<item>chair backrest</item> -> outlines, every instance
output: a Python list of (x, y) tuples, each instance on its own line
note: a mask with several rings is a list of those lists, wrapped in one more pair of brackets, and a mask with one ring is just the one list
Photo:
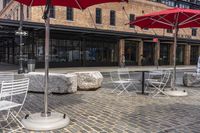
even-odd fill
[(3, 81), (2, 84), (1, 89), (0, 98), (11, 97), (15, 95), (26, 94), (28, 90), (29, 83), (29, 79), (28, 78), (24, 78), (24, 79), (13, 80), (9, 81)]
[(171, 75), (171, 71), (167, 70), (166, 69), (163, 73), (164, 75), (162, 77), (162, 82), (167, 84), (169, 80)]
[(119, 81), (120, 79), (117, 71), (112, 71), (114, 72), (110, 72), (111, 81)]
[(0, 84), (4, 81), (9, 81), (14, 80), (14, 73), (10, 72), (0, 72)]
[(156, 79), (161, 81), (162, 79), (163, 71), (159, 70), (157, 70), (149, 72), (149, 79)]
[(121, 80), (131, 79), (130, 75), (129, 70), (128, 68), (119, 68), (118, 71), (118, 75)]

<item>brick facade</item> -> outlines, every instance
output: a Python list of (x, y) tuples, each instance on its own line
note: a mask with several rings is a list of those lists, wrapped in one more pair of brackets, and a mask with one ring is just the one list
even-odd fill
[[(153, 29), (143, 30), (138, 27), (132, 28), (127, 24), (129, 21), (129, 15), (134, 14), (135, 16), (139, 16), (145, 14), (170, 8), (162, 4), (153, 2), (146, 0), (135, 0), (128, 3), (115, 3), (101, 4), (94, 6), (88, 8), (83, 11), (74, 8), (74, 20), (70, 21), (66, 20), (66, 7), (62, 7), (56, 6), (55, 9), (55, 18), (51, 18), (51, 24), (62, 25), (81, 27), (92, 28), (115, 31), (120, 31), (137, 33), (141, 33), (149, 35), (157, 35), (165, 37), (173, 37), (173, 33), (169, 33), (163, 29)], [(30, 7), (24, 6), (24, 20), (26, 21), (39, 22), (43, 23), (42, 14), (43, 16), (44, 7), (40, 6), (41, 7)], [(0, 11), (0, 18), (19, 20), (19, 3), (11, 1), (4, 9)], [(179, 29), (179, 38), (191, 39), (200, 39), (200, 32), (197, 28), (197, 36), (192, 36), (192, 31), (190, 27), (186, 29)], [(136, 58), (138, 65), (142, 65), (141, 63), (143, 52), (143, 44), (144, 40), (141, 40), (138, 46), (137, 52), (138, 54)], [(125, 40), (121, 39), (118, 44), (119, 44), (119, 56), (118, 60), (120, 66), (122, 63), (122, 59), (124, 54)], [(102, 24), (95, 24), (95, 12), (97, 7), (102, 9)], [(185, 66), (190, 64), (190, 51), (190, 46), (186, 46), (184, 52), (184, 58), (188, 58), (184, 62)], [(155, 48), (154, 59), (154, 65), (160, 57), (160, 39)], [(111, 27), (110, 23), (110, 10), (116, 11), (116, 25)], [(172, 58), (173, 48), (173, 41), (170, 41), (170, 51), (169, 64), (173, 64)], [(193, 45), (191, 42), (187, 45)], [(147, 41), (152, 41), (151, 39)]]
[[(102, 29), (119, 31), (132, 32), (148, 34), (155, 35), (173, 36), (173, 34), (171, 33), (167, 33), (166, 30), (160, 29), (155, 29), (143, 30), (138, 27), (133, 28), (135, 29), (129, 27), (129, 25), (124, 25), (129, 22), (129, 14), (133, 14), (136, 16), (138, 16), (149, 13), (165, 9), (169, 8), (168, 7), (159, 3), (157, 3), (145, 0), (136, 0), (128, 3), (112, 3), (112, 6), (110, 6), (110, 3), (106, 4), (101, 4), (94, 6), (88, 8), (83, 11), (76, 9), (74, 9), (74, 21), (67, 21), (66, 18), (66, 8), (57, 6), (55, 8), (55, 18), (51, 18), (51, 24), (65, 25), (72, 26), (84, 27)], [(39, 7), (30, 7), (29, 12), (28, 19), (27, 16), (27, 6), (24, 6), (24, 16), (25, 20), (36, 22), (39, 22), (43, 23), (42, 16), (44, 9), (45, 8), (41, 6)], [(18, 18), (19, 14), (19, 4), (13, 1), (7, 5), (7, 7), (0, 12), (0, 18), (3, 18), (7, 19), (7, 18), (16, 20)], [(199, 29), (195, 38), (195, 36), (191, 36), (191, 29), (180, 29), (179, 34), (180, 37), (185, 38), (199, 39), (200, 35)], [(96, 24), (94, 23), (95, 19), (95, 10), (97, 7), (102, 9), (102, 24)], [(110, 10), (112, 10), (116, 11), (116, 26), (110, 26), (110, 22), (109, 24), (110, 18)]]

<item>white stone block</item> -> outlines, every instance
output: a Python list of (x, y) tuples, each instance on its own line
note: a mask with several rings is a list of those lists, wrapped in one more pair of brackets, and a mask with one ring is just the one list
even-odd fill
[[(63, 74), (53, 73), (49, 73), (49, 81), (48, 92), (51, 93), (51, 92), (58, 93), (73, 93), (77, 91), (77, 78), (76, 74), (71, 73), (69, 74)], [(29, 73), (24, 75), (24, 76), (29, 78), (30, 80), (30, 84), (29, 91), (38, 92), (44, 92), (44, 82), (45, 74), (41, 72), (31, 72)]]
[(78, 90), (92, 90), (97, 89), (101, 87), (101, 84), (103, 80), (103, 78), (102, 74), (98, 71), (89, 71), (85, 72), (76, 72), (74, 73), (78, 76), (77, 77)]

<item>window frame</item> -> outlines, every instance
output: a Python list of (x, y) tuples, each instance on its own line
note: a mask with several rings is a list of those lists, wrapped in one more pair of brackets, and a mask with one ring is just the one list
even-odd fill
[(69, 21), (74, 21), (74, 9), (69, 7), (66, 7), (66, 20)]
[(95, 19), (96, 24), (102, 24), (102, 9), (100, 8), (96, 8), (96, 21)]
[(116, 26), (116, 11), (114, 10), (110, 10), (110, 25), (112, 26)]
[(49, 9), (49, 18), (55, 18), (55, 6), (50, 6)]
[(191, 28), (191, 35), (193, 36), (197, 36), (197, 28)]
[[(135, 20), (135, 14), (129, 14), (129, 21), (131, 22)], [(129, 24), (130, 29), (131, 28), (135, 28), (135, 25), (133, 25)], [(133, 17), (133, 18), (132, 19), (132, 17)]]

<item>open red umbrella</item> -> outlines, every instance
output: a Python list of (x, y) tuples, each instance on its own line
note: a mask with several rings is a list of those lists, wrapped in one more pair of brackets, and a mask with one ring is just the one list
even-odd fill
[(48, 87), (48, 78), (49, 70), (48, 72), (49, 66), (49, 26), (50, 22), (49, 17), (49, 10), (50, 6), (62, 6), (80, 9), (83, 10), (88, 7), (94, 5), (103, 3), (116, 2), (128, 2), (128, 0), (15, 0), (22, 4), (29, 6), (42, 6), (46, 5), (44, 13), (43, 18), (45, 21), (45, 75), (44, 102), (44, 112), (42, 113), (38, 113), (27, 116), (26, 118), (22, 120), (23, 125), (28, 129), (33, 130), (51, 130), (60, 128), (64, 127), (69, 123), (69, 119), (65, 114), (57, 113), (58, 112), (50, 113), (48, 110), (48, 91), (47, 93)]
[[(200, 10), (187, 9), (181, 8), (171, 8), (173, 9), (168, 9), (161, 11), (152, 13), (137, 17), (135, 18), (137, 19), (132, 22), (129, 23), (132, 25), (136, 25), (142, 28), (154, 28), (173, 29), (174, 31), (174, 43), (173, 48), (174, 46), (173, 57), (173, 64), (174, 66), (172, 88), (175, 90), (176, 74), (176, 52), (177, 40), (177, 36), (179, 28), (199, 27), (200, 27)], [(188, 94), (184, 91), (185, 92), (180, 91), (173, 91), (169, 92), (169, 95), (177, 96), (180, 95), (186, 95)]]

